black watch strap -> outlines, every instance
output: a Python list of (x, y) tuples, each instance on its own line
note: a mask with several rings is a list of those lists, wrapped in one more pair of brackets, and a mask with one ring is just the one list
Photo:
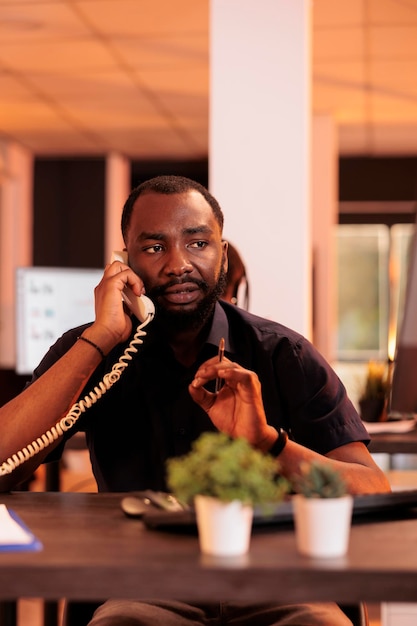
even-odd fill
[(269, 455), (276, 457), (281, 453), (285, 446), (288, 440), (288, 433), (284, 429), (280, 428), (278, 430), (278, 437), (268, 452)]

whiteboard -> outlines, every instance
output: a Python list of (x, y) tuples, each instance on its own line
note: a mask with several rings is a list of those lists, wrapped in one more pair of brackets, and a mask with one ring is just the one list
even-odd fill
[(21, 267), (16, 269), (16, 370), (18, 374), (31, 374), (50, 347), (65, 331), (80, 325), (94, 320), (94, 288), (102, 279), (103, 269), (28, 267)]

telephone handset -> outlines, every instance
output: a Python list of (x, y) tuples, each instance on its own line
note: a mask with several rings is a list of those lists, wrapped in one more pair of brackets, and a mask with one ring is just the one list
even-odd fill
[[(135, 295), (131, 289), (127, 286), (123, 289), (122, 298), (134, 315), (143, 323), (150, 315), (153, 319), (155, 312), (155, 308), (153, 302), (147, 297), (143, 295), (139, 297)], [(111, 261), (112, 262), (116, 260), (128, 265), (127, 251), (113, 251)]]
[[(118, 380), (132, 359), (132, 353), (138, 353), (137, 345), (143, 344), (142, 338), (147, 333), (142, 329), (154, 318), (155, 310), (153, 302), (145, 296), (137, 297), (127, 285), (121, 294), (124, 301), (138, 319), (140, 323), (132, 340), (119, 359), (112, 367), (111, 371), (107, 373), (94, 389), (87, 394), (84, 398), (74, 404), (65, 416), (55, 424), (52, 428), (22, 449), (15, 453), (0, 465), (0, 476), (10, 474), (20, 465), (54, 442), (67, 431), (71, 429), (79, 418), (81, 414), (98, 401)], [(127, 263), (127, 254), (123, 251), (115, 251), (112, 256), (112, 261), (117, 260)]]

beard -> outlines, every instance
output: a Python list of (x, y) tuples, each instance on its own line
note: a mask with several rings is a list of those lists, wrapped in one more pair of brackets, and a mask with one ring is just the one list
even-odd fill
[(225, 289), (227, 278), (226, 273), (222, 267), (217, 282), (211, 289), (206, 281), (194, 279), (196, 280), (187, 279), (187, 282), (192, 282), (196, 284), (204, 294), (204, 298), (200, 301), (195, 309), (186, 311), (182, 310), (171, 310), (166, 308), (162, 305), (158, 304), (158, 296), (162, 295), (166, 288), (179, 282), (174, 282), (164, 286), (151, 289), (147, 291), (147, 296), (151, 298), (155, 303), (156, 313), (155, 319), (159, 321), (168, 332), (172, 329), (175, 332), (186, 330), (201, 329), (209, 319), (213, 312), (215, 304), (223, 293)]

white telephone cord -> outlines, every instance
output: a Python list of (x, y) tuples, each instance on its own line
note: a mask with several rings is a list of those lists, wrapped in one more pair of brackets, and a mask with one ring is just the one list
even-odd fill
[(94, 389), (82, 399), (74, 404), (65, 416), (55, 424), (52, 428), (22, 449), (11, 456), (5, 462), (0, 465), (0, 476), (4, 476), (10, 474), (19, 466), (55, 441), (67, 431), (71, 429), (77, 421), (82, 413), (94, 404), (120, 379), (121, 375), (132, 359), (132, 353), (138, 353), (137, 345), (143, 344), (142, 337), (146, 336), (146, 332), (142, 330), (153, 318), (153, 314), (149, 314), (146, 320), (138, 326), (135, 334), (131, 342), (119, 359), (113, 366), (110, 372), (108, 372)]

